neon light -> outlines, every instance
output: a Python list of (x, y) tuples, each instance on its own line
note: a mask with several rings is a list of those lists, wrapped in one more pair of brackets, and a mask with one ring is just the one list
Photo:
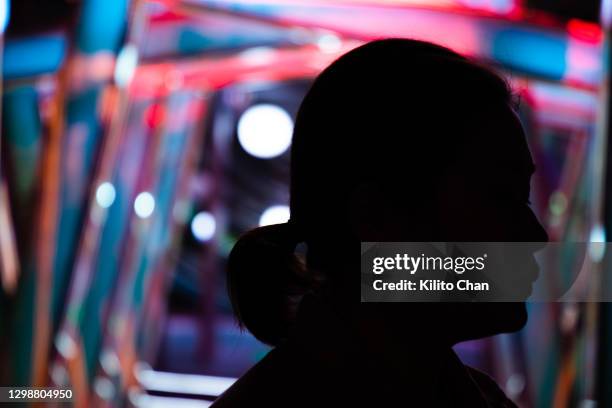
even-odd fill
[(66, 37), (62, 34), (54, 33), (50, 34), (7, 41), (4, 50), (3, 67), (2, 67), (4, 79), (34, 76), (55, 72), (62, 64), (67, 53), (68, 43)]
[(612, 0), (603, 0), (601, 6), (600, 18), (603, 26), (608, 28), (612, 26)]
[(604, 259), (606, 244), (606, 235), (605, 228), (600, 224), (596, 224), (592, 229), (590, 233), (589, 244), (589, 254), (591, 258), (594, 262), (600, 262)]
[(155, 396), (139, 393), (137, 394), (130, 394), (130, 400), (137, 408), (165, 408), (169, 407), (178, 408), (207, 408), (211, 406), (212, 402), (182, 398), (168, 397)]
[(146, 191), (138, 194), (134, 202), (134, 210), (136, 214), (139, 218), (145, 219), (152, 215), (154, 211), (155, 207), (155, 200), (152, 194)]
[(337, 36), (331, 33), (325, 34), (319, 37), (317, 41), (317, 44), (320, 50), (325, 53), (337, 53), (342, 47), (342, 40)]
[(193, 219), (191, 223), (191, 229), (192, 233), (197, 240), (201, 242), (206, 242), (213, 238), (216, 231), (216, 222), (215, 218), (211, 213), (203, 211), (198, 213)]
[(114, 80), (118, 86), (127, 86), (130, 82), (136, 69), (138, 62), (138, 51), (135, 45), (131, 44), (128, 44), (122, 48), (117, 58), (115, 67)]
[(265, 159), (275, 158), (283, 153), (290, 147), (293, 129), (293, 121), (290, 115), (280, 106), (269, 104), (259, 104), (250, 107), (242, 114), (238, 122), (238, 140), (245, 151), (258, 158)]
[(0, 33), (4, 33), (8, 24), (9, 20), (10, 12), (10, 1), (8, 0), (0, 0)]
[(259, 221), (259, 226), (264, 226), (283, 223), (288, 221), (290, 217), (290, 208), (285, 205), (275, 205), (266, 209), (262, 214)]
[(217, 396), (221, 394), (235, 382), (237, 378), (212, 376), (204, 375), (182, 374), (167, 372), (156, 371), (149, 369), (141, 369), (136, 372), (136, 376), (143, 388), (149, 391), (156, 391), (179, 394), (196, 395)]
[(571, 19), (567, 24), (567, 29), (570, 36), (576, 39), (586, 42), (594, 44), (598, 44), (602, 41), (603, 37), (603, 33), (600, 26), (596, 24), (576, 19)]
[(103, 182), (97, 187), (95, 196), (97, 204), (103, 208), (109, 208), (113, 203), (116, 197), (116, 192), (115, 188), (112, 183), (108, 182)]

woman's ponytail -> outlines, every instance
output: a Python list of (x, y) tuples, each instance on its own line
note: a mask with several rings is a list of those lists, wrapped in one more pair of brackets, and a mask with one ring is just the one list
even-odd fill
[(256, 228), (241, 236), (229, 255), (227, 274), (229, 296), (236, 316), (240, 325), (247, 328), (258, 340), (271, 345), (276, 345), (286, 337), (294, 318), (296, 308), (302, 295), (307, 291), (310, 284), (303, 261), (295, 252), (296, 245), (301, 241), (298, 237), (294, 225), (289, 222)]

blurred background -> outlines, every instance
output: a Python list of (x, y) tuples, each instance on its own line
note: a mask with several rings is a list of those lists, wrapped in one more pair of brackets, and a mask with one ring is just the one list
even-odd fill
[[(224, 268), (227, 255), (239, 234), (253, 227), (288, 220), (289, 149), (295, 113), (314, 76), (339, 55), (369, 40), (384, 37), (408, 37), (434, 41), (496, 67), (508, 76), (522, 99), (520, 112), (537, 166), (531, 201), (554, 241), (604, 241), (612, 223), (612, 164), (608, 164), (608, 24), (612, 14), (612, 1), (575, 0), (215, 0), (0, 0), (2, 62), (0, 209), (0, 385), (71, 386), (77, 407), (204, 407), (267, 352), (268, 348), (236, 327), (226, 294)], [(458, 345), (456, 349), (464, 361), (489, 373), (521, 407), (612, 407), (612, 309), (609, 303), (530, 303), (530, 321), (522, 332)], [(588, 262), (599, 274), (598, 287), (612, 288), (601, 254), (591, 253)]]

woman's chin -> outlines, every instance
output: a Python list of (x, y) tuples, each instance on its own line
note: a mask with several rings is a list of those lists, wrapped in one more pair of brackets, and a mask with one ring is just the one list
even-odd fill
[(523, 302), (514, 302), (505, 304), (506, 306), (502, 312), (507, 312), (504, 314), (500, 314), (500, 325), (504, 325), (502, 333), (510, 333), (518, 331), (525, 327), (528, 319), (526, 304)]
[(454, 328), (457, 333), (461, 333), (461, 337), (456, 342), (478, 339), (504, 333), (512, 333), (520, 330), (526, 325), (528, 317), (525, 302), (496, 302), (490, 303), (474, 303), (468, 304), (466, 312), (463, 319), (457, 320), (456, 324), (460, 326)]

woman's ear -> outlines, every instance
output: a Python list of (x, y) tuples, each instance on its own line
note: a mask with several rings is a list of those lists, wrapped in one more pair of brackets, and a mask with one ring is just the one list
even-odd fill
[(391, 209), (390, 204), (382, 189), (369, 182), (365, 182), (360, 184), (350, 193), (348, 203), (348, 221), (351, 229), (351, 233), (357, 237), (363, 242), (369, 241), (373, 242), (384, 241), (389, 232), (386, 220), (390, 214)]
[[(353, 189), (348, 199), (348, 221), (353, 235), (359, 238), (360, 242), (374, 242), (409, 241), (418, 242), (429, 241), (438, 234), (439, 230), (437, 210), (435, 203), (431, 196), (415, 187), (403, 191), (402, 187), (381, 185), (370, 182), (363, 182)], [(412, 196), (416, 190), (417, 199)]]

